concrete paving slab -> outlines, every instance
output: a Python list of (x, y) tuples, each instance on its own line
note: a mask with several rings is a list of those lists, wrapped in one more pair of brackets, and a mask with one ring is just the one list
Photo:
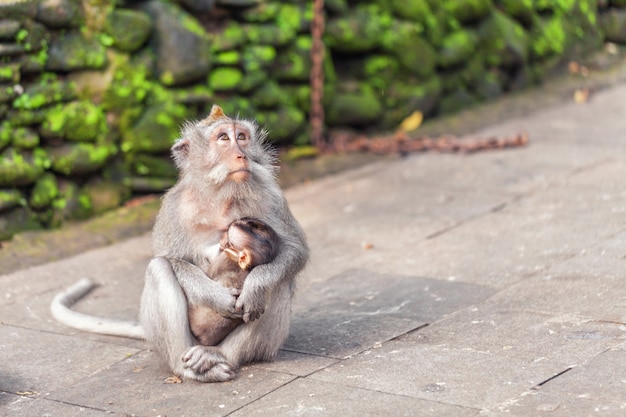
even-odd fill
[(0, 402), (2, 417), (43, 417), (68, 416), (91, 417), (113, 417), (118, 416), (123, 417), (119, 414), (114, 414), (103, 411), (87, 408), (46, 399), (46, 397), (40, 398), (32, 398), (0, 392)]
[(448, 416), (469, 417), (477, 415), (478, 410), (396, 395), (350, 387), (307, 379), (297, 379), (253, 403), (233, 413), (232, 417), (249, 416), (309, 416), (340, 415), (346, 417), (377, 416), (413, 416), (418, 415), (426, 417), (431, 416)]
[(560, 216), (591, 221), (597, 218), (602, 219), (608, 225), (613, 225), (616, 231), (621, 230), (626, 220), (626, 189), (614, 180), (626, 174), (626, 164), (616, 161), (608, 161), (602, 164), (592, 167), (571, 177), (565, 183), (551, 186), (543, 192), (530, 195), (520, 199), (506, 208), (506, 212), (521, 213), (540, 212), (547, 216), (555, 217)]
[(571, 146), (592, 147), (613, 147), (622, 148), (626, 147), (623, 134), (626, 130), (626, 109), (624, 105), (624, 97), (626, 93), (626, 85), (620, 84), (592, 96), (587, 104), (578, 104), (573, 102), (561, 103), (557, 106), (546, 108), (536, 112), (530, 117), (508, 120), (478, 131), (479, 134), (489, 134), (493, 132), (499, 132), (503, 129), (511, 131), (527, 131), (531, 138), (540, 138), (545, 141), (566, 143)]
[(304, 377), (338, 362), (337, 359), (330, 358), (317, 355), (305, 354), (281, 349), (273, 362), (263, 362), (250, 365), (250, 369), (259, 368), (275, 372), (283, 373), (297, 376)]
[(456, 349), (470, 349), (492, 355), (503, 355), (517, 361), (528, 363), (538, 362), (547, 360), (568, 367), (584, 364), (591, 358), (609, 349), (619, 345), (626, 340), (626, 327), (615, 323), (599, 322), (590, 317), (586, 317), (569, 314), (556, 314), (526, 309), (524, 303), (516, 306), (502, 305), (488, 300), (478, 306), (471, 307), (455, 313), (418, 331), (400, 337), (404, 341)]
[(481, 352), (468, 347), (455, 348), (418, 344), (401, 340), (393, 340), (377, 348), (369, 350), (314, 374), (308, 378), (342, 385), (405, 396), (460, 406), (481, 409), (500, 403), (504, 400), (515, 396), (559, 373), (564, 369), (562, 365), (546, 360), (528, 363), (512, 358), (505, 354)]
[(58, 335), (5, 325), (1, 325), (0, 330), (0, 362), (2, 366), (0, 373), (0, 391), (11, 393), (24, 392), (31, 392), (46, 393), (52, 390), (62, 389), (73, 384), (88, 376), (114, 364), (138, 352), (136, 349), (95, 342), (78, 338)]
[(572, 258), (503, 291), (494, 296), (491, 301), (506, 305), (524, 306), (529, 309), (591, 317), (596, 320), (626, 324), (626, 288), (623, 283), (626, 273), (626, 232), (622, 232), (612, 238), (590, 247)]
[(405, 246), (399, 243), (393, 248), (375, 248), (362, 267), (383, 273), (416, 274), (456, 282), (465, 282), (502, 289), (572, 257), (615, 232), (617, 225), (606, 224), (598, 217), (576, 221), (566, 217), (557, 217), (538, 212), (512, 213), (504, 209), (454, 228), (432, 239)]
[[(307, 232), (311, 248), (312, 258), (302, 280), (304, 284), (321, 281), (355, 266), (373, 264), (402, 262), (413, 257), (412, 249), (427, 238), (474, 218), (486, 215), (506, 203), (512, 197), (475, 191), (424, 183), (412, 177), (409, 161), (419, 161), (420, 157), (399, 161), (384, 161), (372, 167), (365, 167), (341, 177), (343, 181), (338, 184), (334, 178), (320, 180), (322, 184), (314, 183), (296, 188), (293, 200), (291, 190), (289, 196), (294, 214), (301, 220)], [(457, 166), (462, 159), (456, 156), (449, 166)], [(307, 199), (305, 204), (296, 204), (303, 199)], [(376, 190), (376, 195), (372, 196), (372, 190)]]
[[(394, 162), (404, 179), (427, 185), (436, 185), (447, 190), (470, 191), (481, 194), (488, 193), (497, 195), (514, 196), (528, 193), (534, 190), (544, 188), (556, 180), (567, 177), (588, 167), (594, 166), (603, 161), (610, 160), (614, 155), (610, 148), (585, 148), (573, 147), (569, 144), (548, 142), (539, 137), (531, 139), (531, 144), (524, 147), (465, 155), (461, 154), (440, 154), (435, 158), (426, 154), (414, 154)], [(510, 135), (512, 130), (500, 129), (498, 136)]]
[(609, 350), (594, 358), (584, 365), (579, 367), (575, 367), (541, 386), (536, 389), (527, 391), (523, 395), (508, 401), (492, 410), (486, 411), (480, 415), (494, 416), (515, 415), (562, 417), (584, 417), (591, 416), (614, 417), (623, 417), (626, 411), (626, 350)]
[[(56, 291), (30, 297), (18, 302), (0, 307), (0, 316), (3, 324), (27, 328), (35, 330), (70, 336), (122, 346), (132, 347), (138, 349), (145, 349), (147, 345), (144, 341), (119, 337), (101, 335), (84, 332), (66, 327), (55, 320), (50, 313), (50, 303)], [(90, 313), (96, 313), (103, 316), (124, 319), (137, 319), (141, 288), (120, 288), (120, 282), (111, 285), (107, 285), (106, 294), (102, 293), (105, 287), (99, 288), (91, 293), (76, 308)]]
[(112, 286), (136, 282), (138, 289), (142, 287), (145, 268), (151, 255), (150, 236), (145, 235), (141, 237), (130, 239), (115, 245), (92, 250), (75, 256), (32, 268), (25, 269), (6, 275), (0, 275), (0, 288), (2, 288), (2, 296), (0, 300), (0, 306), (20, 301), (36, 295), (51, 292), (56, 293), (84, 277), (88, 277), (97, 282), (106, 283)]
[(188, 381), (178, 384), (164, 382), (171, 374), (157, 363), (153, 354), (149, 352), (141, 352), (115, 364), (110, 367), (83, 379), (78, 383), (50, 393), (49, 398), (59, 401), (115, 413), (124, 413), (132, 415), (205, 416), (219, 416), (226, 415), (254, 401), (294, 379), (294, 376), (257, 368), (244, 367), (239, 372), (239, 377), (233, 381), (217, 384), (205, 384), (192, 381)]
[(436, 320), (463, 307), (480, 302), (492, 294), (493, 290), (489, 288), (470, 284), (455, 283), (412, 276), (382, 275), (363, 270), (353, 269), (310, 287), (298, 297), (294, 309), (294, 317), (289, 337), (284, 349), (305, 353), (343, 358), (423, 326), (430, 321)]

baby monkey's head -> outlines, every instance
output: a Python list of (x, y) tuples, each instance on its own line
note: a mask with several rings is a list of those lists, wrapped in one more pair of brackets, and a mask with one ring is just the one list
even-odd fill
[(242, 270), (249, 271), (256, 266), (270, 262), (276, 257), (280, 243), (280, 240), (276, 232), (266, 223), (254, 218), (249, 217), (245, 217), (232, 222), (220, 240), (220, 249), (227, 255), (229, 259), (236, 263)]

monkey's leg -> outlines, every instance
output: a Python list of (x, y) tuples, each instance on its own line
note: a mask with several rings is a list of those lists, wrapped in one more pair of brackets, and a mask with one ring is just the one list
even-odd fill
[[(216, 347), (196, 347), (201, 349), (193, 349), (195, 341), (189, 327), (187, 297), (169, 260), (165, 258), (153, 258), (149, 264), (147, 269), (141, 305), (140, 318), (147, 339), (175, 374), (191, 379), (207, 382), (224, 381), (230, 379), (235, 375), (234, 368)], [(191, 276), (199, 270), (188, 263), (189, 267), (181, 267), (177, 261), (172, 260), (176, 265), (176, 273), (181, 274), (187, 274), (185, 279), (194, 280)], [(208, 286), (216, 284), (207, 277), (203, 276)], [(191, 370), (187, 364), (190, 360), (195, 365)], [(187, 360), (181, 360), (184, 354)]]
[(265, 312), (255, 321), (242, 324), (229, 334), (223, 342), (219, 345), (222, 352), (231, 363), (237, 368), (247, 363), (257, 361), (268, 361), (273, 360), (286, 339), (288, 335), (291, 318), (292, 287), (290, 282), (281, 282), (269, 295)]
[(174, 274), (170, 263), (164, 258), (153, 258), (147, 267), (140, 311), (140, 322), (144, 330), (146, 338), (172, 371), (178, 375), (183, 375), (184, 370), (179, 355), (193, 345), (193, 338), (189, 329), (187, 310), (187, 303), (185, 295)]

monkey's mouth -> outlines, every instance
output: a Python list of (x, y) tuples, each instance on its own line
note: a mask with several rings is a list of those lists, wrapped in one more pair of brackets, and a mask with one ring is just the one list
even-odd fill
[(247, 180), (251, 173), (250, 169), (242, 168), (230, 172), (229, 175), (233, 180), (238, 181), (238, 182)]

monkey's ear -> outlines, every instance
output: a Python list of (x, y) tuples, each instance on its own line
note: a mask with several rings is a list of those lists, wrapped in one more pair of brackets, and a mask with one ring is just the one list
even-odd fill
[(221, 118), (227, 117), (220, 106), (216, 104), (214, 104), (211, 109), (211, 111), (209, 115), (204, 119), (199, 123), (201, 123), (205, 125), (211, 125), (217, 120)]
[(243, 270), (247, 270), (251, 269), (252, 259), (252, 257), (250, 251), (246, 248), (245, 248), (239, 252), (238, 263), (239, 267)]
[(185, 138), (177, 139), (171, 149), (172, 155), (175, 163), (178, 168), (182, 170), (188, 165), (189, 153), (189, 140)]

